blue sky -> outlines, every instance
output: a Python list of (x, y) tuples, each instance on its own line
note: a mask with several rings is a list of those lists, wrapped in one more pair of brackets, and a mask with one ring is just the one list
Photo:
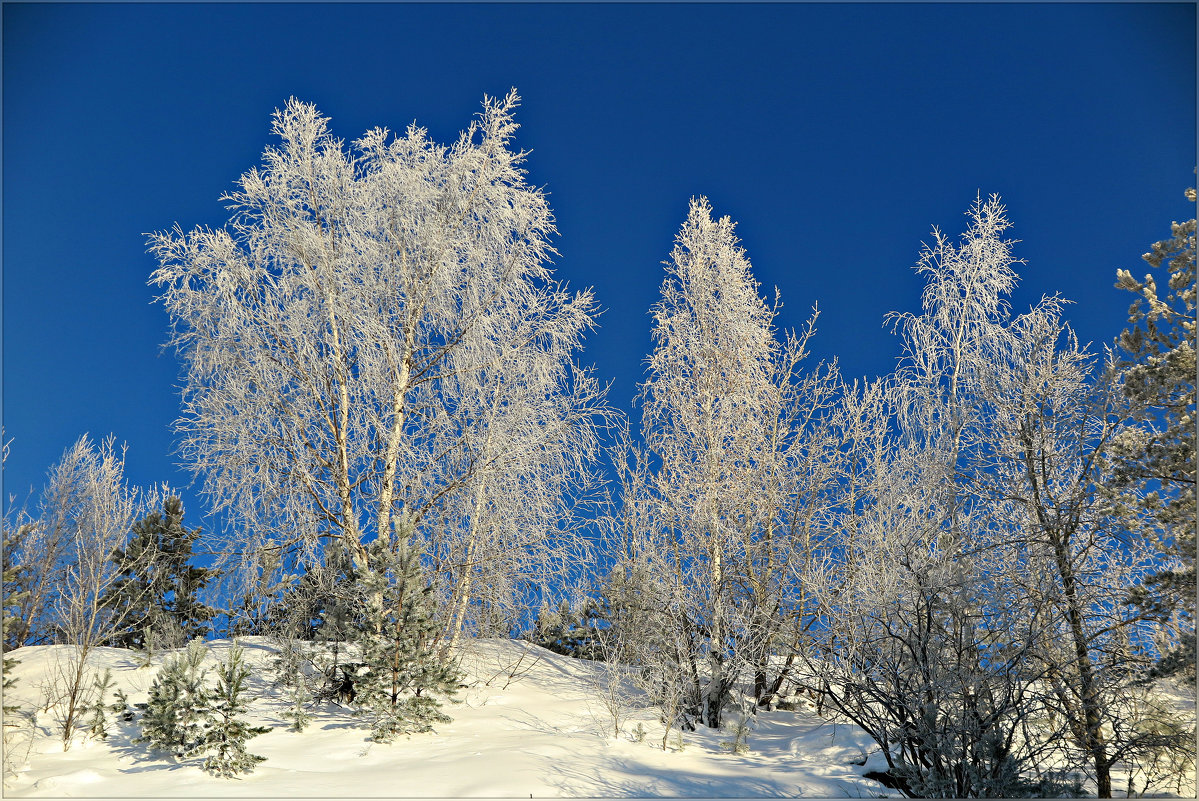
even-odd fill
[[(1017, 309), (1055, 291), (1076, 302), (1068, 312), (1083, 341), (1110, 343), (1123, 326), (1131, 296), (1112, 287), (1117, 267), (1144, 274), (1139, 255), (1195, 210), (1182, 199), (1196, 165), (1195, 4), (430, 4), (3, 4), (3, 422), (12, 446), (3, 493), (23, 497), (79, 433), (112, 434), (128, 444), (128, 474), (135, 483), (188, 483), (172, 454), (178, 363), (162, 348), (168, 319), (145, 282), (153, 266), (143, 234), (172, 226), (221, 225), (227, 217), (218, 199), (269, 143), (269, 114), (292, 96), (317, 104), (347, 141), (378, 124), (401, 130), (414, 119), (444, 142), (466, 125), (483, 97), (516, 86), (523, 98), (518, 145), (530, 149), (529, 180), (548, 189), (559, 227), (557, 275), (575, 287), (593, 286), (606, 311), (582, 358), (613, 383), (612, 401), (627, 410), (650, 343), (649, 307), (656, 301), (666, 255), (692, 195), (708, 194), (717, 212), (732, 216), (763, 288), (780, 288), (783, 327), (798, 326), (816, 301), (823, 311), (814, 358), (838, 356), (847, 374), (872, 376), (892, 369), (900, 346), (882, 323), (886, 312), (918, 308), (920, 285), (910, 269), (933, 224), (956, 234), (976, 193), (999, 193), (1008, 206), (1024, 267)], [(198, 495), (184, 491), (190, 520), (201, 522)]]

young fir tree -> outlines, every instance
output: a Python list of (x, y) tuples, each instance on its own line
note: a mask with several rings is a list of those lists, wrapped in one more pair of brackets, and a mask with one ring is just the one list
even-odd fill
[(373, 741), (388, 743), (400, 735), (433, 731), (433, 724), (449, 722), (451, 718), (441, 711), (436, 695), (453, 697), (460, 677), (456, 667), (432, 646), (440, 625), (434, 618), (433, 588), (426, 583), (420, 562), (420, 552), (411, 543), (411, 526), (397, 525), (396, 542), (376, 541), (368, 549), (369, 566), (358, 566), (357, 582), (364, 600), (359, 640), (364, 667), (355, 678), (356, 699), (361, 713), (371, 718)]
[(119, 565), (122, 572), (103, 596), (102, 603), (117, 612), (116, 636), (111, 640), (114, 646), (150, 650), (177, 646), (202, 634), (217, 611), (199, 601), (198, 594), (217, 574), (216, 570), (191, 565), (194, 545), (200, 534), (199, 528), (189, 530), (182, 525), (184, 511), (179, 498), (172, 496), (165, 500), (163, 512), (154, 512), (133, 525), (130, 539), (125, 548), (113, 551), (112, 560)]
[(204, 681), (207, 672), (200, 666), (208, 651), (201, 641), (191, 641), (184, 653), (175, 655), (166, 661), (151, 686), (148, 701), (141, 721), (142, 735), (133, 742), (147, 742), (153, 747), (170, 753), (177, 757), (193, 756), (205, 750), (212, 709), (212, 696)]
[(205, 734), (205, 750), (212, 751), (203, 764), (204, 770), (214, 775), (227, 778), (251, 771), (266, 758), (246, 751), (246, 743), (250, 738), (270, 731), (269, 727), (252, 726), (240, 717), (247, 711), (249, 699), (245, 681), (250, 675), (250, 668), (245, 664), (243, 650), (235, 644), (224, 661), (217, 669), (218, 684), (213, 697), (211, 724)]

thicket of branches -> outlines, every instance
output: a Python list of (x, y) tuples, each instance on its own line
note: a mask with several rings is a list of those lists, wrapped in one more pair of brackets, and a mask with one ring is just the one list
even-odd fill
[[(859, 724), (882, 749), (891, 784), (915, 796), (978, 797), (1069, 794), (1085, 776), (1101, 796), (1112, 796), (1112, 770), (1118, 765), (1147, 784), (1165, 755), (1194, 769), (1194, 722), (1144, 698), (1148, 681), (1169, 671), (1193, 674), (1193, 425), (1193, 320), (1153, 297), (1152, 282), (1121, 282), (1149, 298), (1148, 331), (1124, 335), (1124, 357), (1081, 348), (1055, 295), (1015, 314), (1008, 301), (1018, 279), (1006, 211), (995, 197), (974, 204), (965, 233), (956, 240), (936, 230), (915, 268), (925, 281), (921, 313), (893, 316), (904, 354), (896, 373), (871, 383), (846, 383), (833, 365), (802, 364), (812, 322), (802, 336), (778, 333), (728, 218), (714, 220), (706, 200), (693, 201), (667, 266), (641, 400), (642, 436), (621, 446), (621, 495), (605, 520), (616, 562), (604, 590), (612, 652), (655, 678), (647, 688), (668, 726), (717, 725), (742, 691), (769, 709), (784, 687), (807, 689), (826, 708)], [(1171, 302), (1193, 310), (1193, 228), (1188, 223), (1146, 257), (1154, 266), (1171, 257)]]

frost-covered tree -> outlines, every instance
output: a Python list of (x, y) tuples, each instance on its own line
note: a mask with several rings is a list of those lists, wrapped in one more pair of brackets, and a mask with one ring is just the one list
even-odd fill
[(217, 685), (211, 696), (211, 722), (204, 734), (206, 751), (210, 752), (203, 764), (203, 770), (220, 777), (231, 778), (243, 773), (252, 772), (258, 763), (265, 761), (265, 757), (249, 753), (245, 746), (250, 738), (270, 731), (269, 727), (252, 726), (244, 718), (249, 700), (246, 682), (251, 673), (245, 662), (243, 649), (235, 643), (217, 669)]
[(115, 613), (113, 646), (130, 648), (142, 648), (148, 651), (178, 647), (203, 634), (217, 610), (201, 602), (197, 596), (216, 575), (217, 570), (191, 565), (194, 545), (201, 530), (183, 527), (183, 506), (178, 496), (166, 497), (162, 512), (154, 511), (134, 524), (128, 543), (113, 552), (111, 559), (117, 566), (119, 574), (102, 598), (102, 603)]
[(810, 665), (824, 676), (829, 703), (858, 722), (884, 747), (893, 775), (918, 794), (961, 796), (1055, 792), (1055, 787), (1031, 782), (1052, 762), (1088, 769), (1102, 795), (1111, 795), (1110, 772), (1118, 754), (1134, 752), (1135, 726), (1117, 707), (1137, 670), (1137, 643), (1147, 641), (1141, 619), (1122, 602), (1153, 560), (1152, 552), (1126, 536), (1127, 517), (1113, 516), (1101, 490), (1110, 478), (1103, 455), (1122, 425), (1127, 408), (1062, 321), (1060, 300), (1045, 298), (1023, 315), (1012, 315), (1007, 300), (1017, 279), (1005, 211), (996, 197), (972, 207), (970, 227), (957, 243), (938, 232), (916, 268), (927, 277), (922, 314), (899, 316), (906, 356), (896, 377), (881, 384), (876, 408), (865, 415), (895, 422), (867, 439), (854, 473), (861, 485), (838, 510), (846, 545), (838, 557), (810, 574), (806, 583), (827, 608), (812, 631), (821, 649)]
[(264, 151), (263, 166), (247, 172), (226, 199), (235, 215), (224, 229), (162, 232), (149, 240), (160, 266), (152, 277), (173, 320), (173, 341), (185, 364), (183, 451), (217, 508), (232, 513), (252, 540), (223, 543), (227, 554), (251, 553), (272, 536), (280, 547), (299, 549), (306, 563), (320, 562), (321, 541), (334, 538), (364, 561), (368, 542), (389, 538), (393, 515), (401, 510), (418, 524), (442, 597), (450, 603), (445, 635), (451, 643), (470, 622), (469, 610), (480, 593), (510, 594), (524, 581), (568, 563), (575, 543), (566, 521), (576, 479), (585, 472), (595, 446), (592, 416), (602, 393), (590, 377), (574, 367), (570, 357), (593, 320), (594, 302), (589, 291), (573, 295), (554, 282), (547, 264), (555, 225), (543, 192), (525, 182), (524, 153), (513, 149), (515, 93), (485, 101), (480, 117), (448, 147), (435, 143), (416, 125), (398, 137), (376, 128), (346, 148), (313, 106), (293, 100), (273, 117), (280, 144)]
[(1007, 372), (995, 388), (995, 427), (994, 494), (1002, 500), (993, 508), (1020, 531), (1008, 553), (1011, 569), (1020, 571), (1030, 609), (1043, 631), (1032, 658), (1045, 674), (1052, 693), (1043, 700), (1065, 720), (1072, 740), (1087, 757), (1101, 797), (1111, 797), (1111, 768), (1142, 737), (1121, 703), (1152, 650), (1145, 613), (1125, 602), (1162, 561), (1152, 541), (1128, 534), (1144, 526), (1126, 510), (1112, 510), (1105, 489), (1113, 483), (1108, 461), (1103, 458), (1128, 417), (1128, 400), (1109, 379), (1111, 371), (1097, 372), (1094, 357), (1079, 346), (1069, 329), (1051, 315), (1031, 321), (1022, 339), (1021, 369)]
[[(1113, 486), (1120, 501), (1149, 511), (1155, 524), (1150, 534), (1179, 564), (1154, 572), (1133, 592), (1132, 601), (1150, 613), (1169, 622), (1172, 615), (1180, 632), (1177, 640), (1155, 669), (1159, 674), (1195, 673), (1196, 438), (1195, 349), (1196, 321), (1195, 218), (1181, 223), (1173, 223), (1171, 238), (1156, 243), (1142, 258), (1154, 269), (1166, 268), (1168, 292), (1161, 298), (1153, 273), (1138, 282), (1127, 270), (1118, 270), (1116, 286), (1142, 296), (1129, 309), (1129, 327), (1118, 340), (1125, 357), (1118, 365), (1123, 390), (1138, 412), (1138, 425), (1123, 429), (1112, 444), (1116, 465)], [(1193, 204), (1196, 191), (1189, 189), (1186, 196)]]
[(106, 560), (127, 534), (135, 516), (156, 500), (158, 494), (127, 486), (124, 480), (124, 458), (111, 437), (96, 445), (86, 434), (65, 450), (60, 460), (48, 471), (46, 484), (33, 514), (17, 514), (18, 534), (7, 557), (22, 565), (18, 592), (6, 597), (10, 616), (7, 646), (70, 642), (86, 633), (88, 639), (107, 638), (113, 618), (98, 600), (117, 578), (117, 569)]
[(20, 544), (19, 558), (29, 566), (27, 599), (21, 610), (20, 630), (13, 636), (16, 642), (54, 642), (71, 646), (67, 655), (56, 664), (51, 681), (65, 749), (69, 746), (90, 704), (91, 674), (87, 659), (94, 648), (110, 640), (114, 631), (114, 614), (101, 600), (117, 579), (118, 571), (108, 557), (124, 540), (135, 520), (158, 501), (158, 493), (128, 486), (124, 477), (124, 456), (116, 450), (111, 436), (97, 446), (85, 435), (64, 452), (62, 459), (50, 470), (35, 520)]
[(707, 198), (693, 199), (667, 264), (660, 302), (652, 309), (654, 346), (641, 396), (643, 448), (638, 447), (622, 480), (622, 510), (613, 525), (614, 533), (637, 569), (655, 572), (664, 586), (672, 587), (671, 619), (685, 622), (690, 649), (682, 673), (696, 682), (694, 715), (706, 725), (719, 726), (721, 711), (743, 667), (755, 673), (755, 693), (763, 699), (776, 682), (766, 675), (786, 621), (802, 616), (803, 591), (792, 583), (796, 564), (818, 551), (828, 474), (821, 452), (829, 446), (827, 422), (836, 381), (835, 369), (820, 368), (806, 375), (799, 371), (813, 327), (780, 343), (774, 328), (775, 308), (766, 305), (729, 217), (714, 219)]
[[(1020, 727), (1024, 700), (1031, 681), (1023, 657), (1030, 645), (1030, 632), (987, 572), (999, 562), (999, 553), (985, 549), (967, 558), (948, 545), (939, 491), (941, 464), (893, 433), (894, 403), (903, 396), (888, 381), (848, 392), (844, 400), (847, 454), (855, 467), (845, 482), (846, 506), (839, 518), (844, 526), (841, 550), (806, 573), (804, 585), (821, 607), (798, 662), (797, 682), (820, 693), (821, 705), (855, 722), (880, 745), (892, 780), (910, 794), (926, 797), (956, 797), (1026, 795), (1034, 790), (1021, 777), (1039, 755), (1040, 744), (1023, 739)], [(972, 533), (979, 523), (959, 511), (958, 526)]]
[[(20, 662), (6, 653), (18, 646), (11, 636), (18, 628), (19, 613), (30, 595), (25, 588), (27, 570), (17, 561), (21, 543), (33, 527), (32, 523), (26, 522), (23, 515), (6, 510), (2, 520), (2, 554), (2, 587), (3, 597), (0, 613), (0, 651), (6, 654), (3, 658), (3, 690), (6, 696), (16, 682), (11, 673)], [(16, 705), (5, 704), (2, 709), (6, 718), (17, 711)], [(7, 443), (3, 443), (3, 455), (6, 460), (8, 452)], [(7, 719), (5, 726), (11, 725)]]

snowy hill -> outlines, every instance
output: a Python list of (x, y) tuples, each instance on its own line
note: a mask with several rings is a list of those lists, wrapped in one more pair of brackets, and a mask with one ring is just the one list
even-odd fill
[[(873, 797), (898, 794), (860, 774), (885, 767), (872, 741), (855, 726), (827, 722), (809, 711), (761, 713), (753, 724), (747, 753), (733, 754), (723, 745), (733, 738), (729, 731), (684, 732), (682, 752), (674, 733), (665, 752), (661, 744), (663, 728), (652, 709), (631, 709), (619, 737), (595, 687), (602, 685), (603, 667), (516, 641), (482, 640), (469, 643), (462, 657), (467, 686), (445, 710), (454, 718), (433, 734), (417, 735), (386, 745), (371, 743), (366, 725), (332, 702), (314, 706), (313, 723), (304, 733), (287, 732), (286, 697), (270, 688), (266, 665), (274, 651), (264, 639), (241, 640), (255, 671), (252, 688), (260, 698), (251, 705), (252, 720), (273, 730), (250, 741), (248, 750), (267, 758), (254, 772), (235, 779), (219, 779), (201, 771), (199, 759), (177, 761), (130, 741), (140, 733), (136, 723), (113, 723), (108, 741), (78, 741), (64, 753), (55, 723), (55, 709), (37, 709), (56, 666), (69, 652), (65, 646), (27, 647), (8, 654), (22, 662), (12, 673), (19, 681), (4, 701), (36, 712), (31, 721), (9, 735), (17, 773), (5, 783), (5, 797), (510, 797), (598, 797), (661, 796), (706, 797)], [(124, 689), (133, 703), (143, 702), (163, 657), (142, 668), (135, 653), (104, 647), (92, 653), (91, 666), (112, 669), (115, 688)], [(229, 649), (229, 641), (215, 641), (205, 665), (218, 663)], [(638, 740), (638, 723), (646, 735)]]

